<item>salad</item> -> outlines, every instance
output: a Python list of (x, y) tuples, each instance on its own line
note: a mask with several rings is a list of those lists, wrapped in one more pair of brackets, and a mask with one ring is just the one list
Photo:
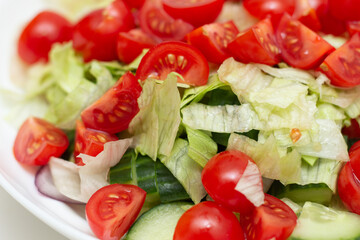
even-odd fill
[(20, 34), (17, 44), (17, 54), (27, 69), (24, 105), (32, 114), (20, 126), (13, 148), (15, 158), (20, 164), (40, 166), (35, 178), (35, 185), (42, 194), (66, 203), (84, 205), (87, 221), (95, 236), (101, 239), (158, 240), (205, 239), (359, 239), (360, 207), (360, 141), (359, 117), (360, 113), (360, 70), (358, 60), (360, 41), (360, 19), (357, 14), (360, 6), (356, 1), (303, 1), (257, 0), (232, 1), (214, 0), (149, 0), (79, 1), (76, 6), (64, 0), (62, 5), (67, 15), (52, 11), (42, 11), (28, 22)]

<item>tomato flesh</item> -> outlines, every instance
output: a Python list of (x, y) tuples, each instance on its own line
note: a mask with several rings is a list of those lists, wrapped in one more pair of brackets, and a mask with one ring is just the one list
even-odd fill
[(321, 28), (321, 24), (316, 11), (310, 4), (311, 3), (307, 0), (298, 0), (296, 3), (296, 7), (294, 12), (293, 17), (294, 18), (299, 21), (312, 30), (316, 32), (320, 30)]
[(355, 175), (352, 168), (351, 162), (347, 162), (345, 166), (342, 169), (338, 177), (338, 181), (337, 183), (338, 189), (338, 193), (342, 201), (348, 210), (349, 210), (355, 213), (360, 214), (360, 182), (356, 176)]
[(88, 14), (77, 23), (74, 30), (73, 41), (73, 45), (74, 49), (82, 54), (85, 61), (89, 61), (94, 59), (104, 61), (117, 60), (116, 47), (118, 33), (121, 32), (128, 31), (135, 27), (134, 20), (129, 7), (121, 0), (116, 0), (110, 4), (110, 5), (103, 9), (96, 10)]
[(360, 33), (360, 21), (350, 21), (346, 23), (346, 27), (348, 32), (349, 32), (350, 36), (352, 36), (356, 33)]
[(161, 0), (165, 11), (171, 16), (176, 19), (181, 19), (191, 24), (196, 27), (199, 27), (205, 24), (211, 23), (217, 18), (220, 13), (224, 3), (224, 0)]
[(317, 34), (298, 21), (290, 19), (289, 15), (284, 15), (278, 27), (276, 34), (278, 45), (281, 51), (281, 55), (285, 62), (289, 64), (294, 67), (304, 69), (311, 69), (317, 67), (329, 53), (335, 50), (334, 48)]
[(251, 212), (255, 205), (249, 201), (243, 194), (235, 189), (236, 186), (244, 172), (247, 166), (249, 161), (254, 162), (251, 158), (242, 152), (235, 150), (228, 150), (220, 153), (211, 158), (205, 166), (202, 173), (202, 182), (209, 195), (218, 203), (232, 211), (242, 214)]
[(161, 80), (165, 80), (170, 72), (178, 72), (184, 79), (178, 78), (178, 82), (188, 84), (194, 86), (198, 86), (205, 85), (207, 82), (209, 74), (209, 67), (206, 59), (199, 50), (188, 44), (180, 42), (165, 42), (157, 45), (148, 51), (146, 55), (142, 59), (136, 73), (136, 77), (141, 80), (145, 80), (148, 78), (153, 78)]
[(231, 21), (224, 23), (214, 23), (202, 26), (203, 27), (198, 28), (187, 35), (187, 42), (194, 46), (202, 52), (208, 61), (215, 63), (220, 64), (226, 59), (231, 56), (226, 52), (226, 48), (229, 42), (233, 40), (239, 32), (233, 21)]
[(68, 139), (66, 135), (63, 131), (56, 127), (52, 124), (44, 120), (34, 117), (30, 117), (23, 123), (18, 132), (15, 140), (13, 149), (16, 160), (23, 164), (32, 165), (46, 165), (52, 156), (55, 157), (60, 157), (65, 151), (69, 145)]
[(180, 19), (175, 19), (165, 12), (163, 8), (160, 0), (147, 0), (144, 5), (141, 9), (139, 15), (139, 20), (141, 29), (146, 33), (160, 40), (169, 41), (177, 40), (178, 41), (183, 40), (187, 33), (191, 32), (194, 28), (191, 24), (187, 23)]
[(81, 153), (86, 154), (92, 156), (96, 156), (103, 151), (105, 142), (114, 141), (118, 140), (117, 136), (109, 134), (105, 132), (100, 131), (86, 128), (85, 127), (82, 121), (78, 120), (76, 123), (76, 131), (75, 142), (74, 155), (76, 164), (81, 166), (85, 165), (80, 157), (76, 157)]
[(360, 52), (358, 51), (360, 48), (360, 34), (356, 33), (350, 40), (328, 56), (321, 65), (320, 69), (330, 80), (332, 85), (347, 88), (356, 86), (360, 84)]
[(218, 239), (227, 240), (244, 240), (244, 234), (238, 221), (235, 215), (230, 211), (224, 208), (213, 202), (208, 201), (206, 202), (202, 202), (196, 205), (188, 210), (182, 215), (177, 224), (174, 235), (173, 240), (220, 240)]
[(69, 21), (60, 15), (56, 13), (49, 11), (43, 11), (34, 17), (26, 26), (23, 30), (18, 40), (17, 46), (17, 50), (18, 54), (23, 61), (29, 64), (32, 64), (39, 61), (48, 61), (48, 54), (51, 48), (54, 43), (60, 43), (65, 42), (71, 40), (73, 28)]
[(86, 127), (89, 128), (106, 132), (111, 133), (111, 134), (120, 132), (128, 128), (128, 126), (133, 117), (137, 114), (139, 110), (137, 100), (141, 93), (142, 88), (133, 74), (127, 73), (122, 76), (118, 82), (99, 99), (94, 103), (88, 107), (81, 113), (81, 117)]
[(233, 41), (229, 43), (227, 49), (230, 54), (236, 59), (244, 63), (248, 63), (252, 62), (265, 64), (270, 65), (274, 65), (280, 62), (280, 52), (275, 41), (273, 28), (270, 19), (264, 19), (252, 27), (248, 30), (238, 35)]
[(248, 240), (269, 240), (267, 239), (286, 240), (290, 236), (296, 225), (297, 218), (295, 213), (285, 203), (273, 196), (265, 194), (265, 203), (259, 207), (255, 208), (251, 214), (241, 216), (240, 221), (241, 225), (245, 231), (246, 236)]
[(243, 4), (246, 10), (252, 15), (258, 18), (259, 19), (263, 19), (269, 16), (278, 16), (283, 14), (284, 13), (293, 14), (293, 13), (295, 9), (295, 1), (293, 0), (285, 0), (287, 1), (281, 0), (243, 0)]
[(134, 185), (118, 184), (113, 184), (102, 188), (93, 194), (86, 205), (86, 217), (91, 229), (98, 238), (104, 240), (118, 240), (124, 235), (135, 221), (144, 203), (146, 195), (146, 192), (140, 188)]
[(145, 1), (146, 0), (124, 0), (125, 3), (131, 8), (136, 8), (138, 9), (142, 7)]

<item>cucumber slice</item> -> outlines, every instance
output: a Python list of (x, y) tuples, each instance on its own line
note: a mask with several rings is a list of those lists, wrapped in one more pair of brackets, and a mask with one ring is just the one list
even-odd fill
[(174, 203), (161, 204), (155, 207), (145, 213), (140, 217), (137, 220), (130, 229), (127, 234), (124, 240), (172, 240), (177, 222), (184, 212), (193, 206), (192, 204), (185, 202), (178, 202)]
[(360, 216), (356, 214), (344, 211), (339, 211), (323, 206), (324, 205), (308, 202), (306, 202), (303, 207), (300, 217), (298, 219), (297, 225), (294, 230), (290, 238), (292, 240), (351, 240), (360, 239)]

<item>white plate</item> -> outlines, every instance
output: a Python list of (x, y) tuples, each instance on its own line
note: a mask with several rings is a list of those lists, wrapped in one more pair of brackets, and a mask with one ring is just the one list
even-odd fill
[[(4, 112), (12, 107), (10, 103), (6, 101), (0, 101), (0, 150), (1, 154), (0, 161), (0, 184), (5, 189), (21, 204), (41, 220), (60, 233), (70, 239), (92, 240), (96, 239), (92, 233), (85, 219), (83, 206), (68, 205), (58, 201), (45, 197), (38, 192), (34, 184), (34, 176), (37, 168), (22, 166), (14, 159), (12, 152), (12, 146), (16, 133), (16, 129), (9, 123), (3, 120)], [(10, 80), (10, 59), (14, 52), (14, 46), (15, 40), (21, 26), (39, 11), (45, 7), (45, 2), (40, 0), (0, 0), (0, 88), (9, 88)]]

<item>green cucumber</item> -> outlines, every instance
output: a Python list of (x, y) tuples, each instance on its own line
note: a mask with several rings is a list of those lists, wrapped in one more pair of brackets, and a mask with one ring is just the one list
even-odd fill
[(340, 211), (332, 209), (316, 203), (306, 202), (304, 205), (296, 226), (290, 238), (292, 240), (360, 240), (360, 216), (356, 214), (344, 211)]
[(124, 240), (172, 240), (177, 222), (184, 212), (193, 206), (191, 203), (183, 202), (176, 202), (174, 203), (161, 204), (151, 209), (140, 216), (132, 226), (128, 232)]

